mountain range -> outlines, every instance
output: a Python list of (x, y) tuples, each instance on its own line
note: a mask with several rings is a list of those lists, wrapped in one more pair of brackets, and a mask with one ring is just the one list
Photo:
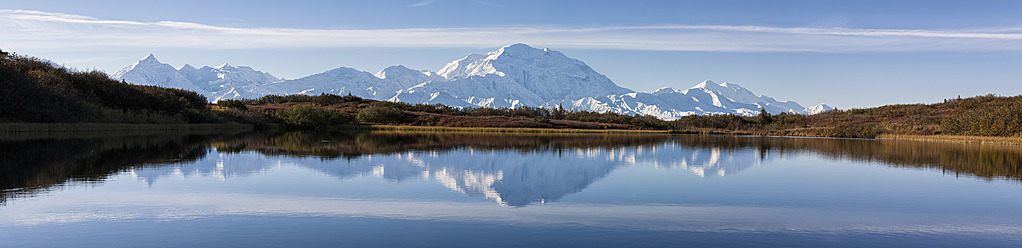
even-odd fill
[(511, 108), (526, 106), (619, 113), (633, 115), (651, 115), (670, 121), (687, 115), (722, 114), (755, 115), (763, 109), (772, 114), (783, 113), (813, 114), (834, 109), (824, 104), (805, 107), (793, 101), (779, 101), (767, 96), (758, 95), (734, 83), (717, 83), (707, 80), (687, 89), (662, 88), (652, 92), (637, 92), (620, 86), (582, 62), (550, 49), (539, 49), (523, 44), (512, 44), (484, 55), (472, 54), (449, 63), (438, 71), (416, 70), (399, 65), (388, 67), (375, 74), (347, 67), (342, 67), (289, 81), (249, 67), (225, 64), (215, 67), (206, 66), (198, 68), (186, 64), (178, 68), (158, 61), (152, 54), (113, 74), (113, 78), (136, 84), (161, 86), (196, 91), (214, 102), (226, 99), (256, 98), (272, 94), (280, 95), (301, 94), (317, 95), (323, 93), (343, 95), (348, 94), (370, 99), (412, 103), (441, 104), (459, 107), (478, 107)]

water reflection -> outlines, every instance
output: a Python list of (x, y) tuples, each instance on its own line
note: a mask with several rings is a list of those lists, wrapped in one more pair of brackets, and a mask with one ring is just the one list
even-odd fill
[(2, 161), (0, 187), (2, 191), (1, 204), (11, 197), (32, 195), (58, 185), (102, 182), (109, 176), (135, 166), (158, 166), (193, 161), (204, 157), (208, 151), (208, 146), (212, 140), (229, 136), (231, 134), (161, 134), (157, 135), (127, 136), (31, 136), (17, 136), (0, 138), (0, 161)]
[[(317, 156), (332, 162), (294, 164), (341, 179), (364, 175), (372, 175), (396, 181), (418, 178), (436, 181), (456, 192), (472, 195), (482, 195), (502, 205), (519, 206), (556, 200), (566, 195), (580, 191), (620, 166), (648, 164), (664, 169), (677, 169), (688, 170), (698, 176), (724, 176), (757, 164), (769, 156), (749, 147), (686, 146), (673, 142), (671, 136), (657, 135), (516, 135), (405, 133), (363, 133), (352, 136), (344, 133), (340, 136), (306, 133), (288, 133), (267, 139), (237, 140), (233, 143), (218, 143), (218, 150), (237, 152), (256, 151), (266, 155)], [(256, 157), (267, 161), (231, 161), (231, 159), (255, 159), (251, 156), (222, 156), (214, 161), (166, 166), (132, 168), (131, 173), (141, 181), (151, 183), (165, 176), (201, 174), (222, 178), (243, 176), (264, 170), (279, 163), (267, 156)]]
[[(1022, 179), (1022, 155), (1016, 148), (898, 141), (672, 135), (520, 135), (453, 133), (399, 133), (389, 132), (355, 133), (266, 132), (242, 134), (203, 134), (112, 137), (63, 137), (54, 139), (10, 138), (0, 140), (0, 159), (3, 163), (2, 201), (19, 196), (29, 196), (56, 186), (65, 184), (101, 182), (114, 173), (127, 172), (148, 186), (172, 175), (200, 175), (220, 178), (245, 177), (279, 164), (282, 158), (318, 158), (321, 162), (294, 164), (340, 179), (370, 174), (395, 181), (423, 178), (436, 181), (453, 191), (473, 195), (481, 195), (505, 206), (522, 206), (556, 200), (584, 189), (622, 166), (648, 165), (667, 170), (686, 170), (699, 177), (719, 177), (737, 174), (745, 169), (793, 154), (813, 154), (839, 160), (874, 161), (890, 166), (929, 169), (990, 179), (997, 178)], [(242, 153), (257, 153), (263, 156), (234, 156)], [(217, 158), (206, 158), (213, 148)]]

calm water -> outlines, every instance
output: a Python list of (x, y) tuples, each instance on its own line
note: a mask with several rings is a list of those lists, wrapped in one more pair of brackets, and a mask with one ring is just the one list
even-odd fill
[(1019, 147), (973, 146), (896, 141), (672, 135), (527, 135), (392, 133), (315, 133), (283, 132), (215, 135), (166, 135), (103, 137), (8, 137), (0, 139), (0, 247), (382, 247), (401, 246), (484, 247), (756, 246), (775, 247), (1018, 247), (1022, 245), (1022, 157)]

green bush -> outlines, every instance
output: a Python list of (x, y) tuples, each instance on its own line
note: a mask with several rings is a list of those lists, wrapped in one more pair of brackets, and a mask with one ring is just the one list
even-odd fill
[(395, 108), (376, 105), (374, 105), (361, 109), (356, 116), (356, 120), (361, 123), (375, 123), (384, 124), (401, 123), (409, 121), (411, 116), (407, 114), (403, 111)]
[(332, 94), (321, 93), (320, 95), (316, 96), (305, 95), (301, 94), (281, 96), (279, 95), (268, 95), (255, 99), (242, 99), (241, 101), (247, 104), (270, 104), (293, 103), (314, 103), (325, 106), (347, 102), (365, 102), (366, 100), (352, 95), (340, 96)]
[(328, 106), (330, 105), (337, 104), (345, 102), (344, 98), (340, 96), (332, 94), (326, 94), (324, 93), (320, 95), (313, 98), (312, 101), (317, 104), (324, 106)]
[(218, 101), (216, 105), (222, 107), (227, 108), (231, 108), (243, 110), (248, 110), (248, 109), (244, 102), (240, 100), (228, 99), (226, 100), (222, 100)]
[(274, 123), (270, 116), (257, 112), (249, 111), (233, 108), (220, 108), (209, 111), (210, 115), (220, 120), (220, 122), (231, 122), (252, 124), (259, 128), (267, 127)]
[(326, 129), (333, 126), (340, 125), (349, 124), (351, 120), (349, 116), (338, 111), (330, 109), (326, 109), (322, 107), (311, 104), (300, 104), (277, 110), (273, 113), (273, 117), (277, 119), (285, 125), (298, 128), (305, 128)]
[(992, 107), (988, 107), (989, 110), (964, 112), (942, 120), (941, 125), (942, 130), (948, 134), (984, 136), (1017, 136), (1022, 135), (1022, 101), (1017, 101), (1012, 103), (1006, 103), (999, 106)]

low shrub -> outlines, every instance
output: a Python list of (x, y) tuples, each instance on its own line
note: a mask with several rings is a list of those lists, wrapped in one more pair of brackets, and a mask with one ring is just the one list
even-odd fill
[(221, 100), (216, 103), (217, 106), (228, 108), (233, 108), (243, 110), (248, 110), (248, 109), (244, 102), (240, 100), (228, 99), (226, 100)]
[(356, 116), (356, 120), (361, 123), (379, 123), (383, 124), (400, 123), (408, 122), (412, 117), (403, 111), (392, 107), (381, 106), (377, 105), (373, 105), (359, 110)]
[(272, 116), (277, 119), (283, 124), (290, 127), (301, 128), (327, 129), (333, 126), (348, 124), (351, 122), (351, 118), (347, 115), (338, 111), (321, 107), (311, 104), (299, 104), (275, 111)]

